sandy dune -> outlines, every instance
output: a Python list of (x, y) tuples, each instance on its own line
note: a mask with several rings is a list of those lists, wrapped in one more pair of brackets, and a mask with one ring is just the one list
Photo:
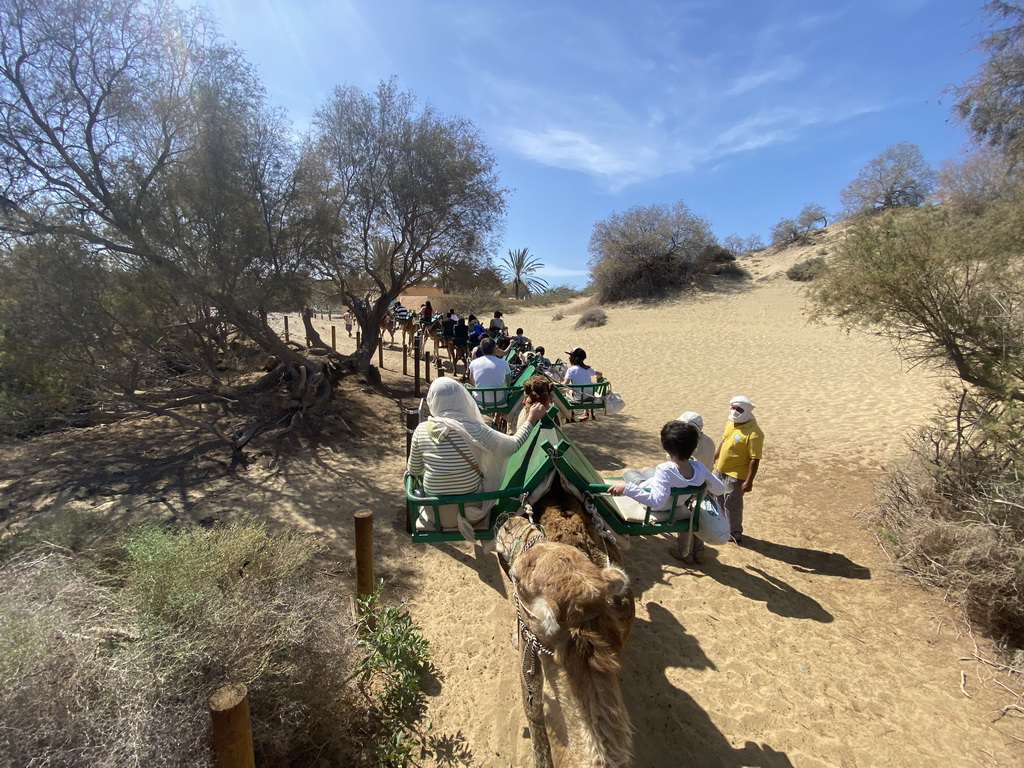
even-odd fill
[[(766, 279), (746, 290), (658, 308), (612, 308), (605, 327), (574, 332), (571, 309), (555, 321), (556, 308), (526, 310), (509, 317), (554, 356), (580, 345), (628, 403), (625, 412), (567, 428), (601, 472), (655, 463), (662, 454), (656, 435), (662, 423), (688, 409), (703, 413), (707, 431), (718, 440), (730, 395), (746, 394), (759, 406), (755, 414), (766, 433), (766, 457), (747, 506), (748, 546), (717, 546), (703, 567), (687, 570), (667, 556), (668, 537), (635, 538), (626, 558), (638, 595), (638, 620), (624, 661), (624, 690), (636, 730), (636, 766), (1010, 766), (1024, 764), (1021, 719), (997, 716), (1008, 695), (991, 682), (992, 668), (968, 658), (977, 648), (941, 598), (891, 570), (857, 512), (868, 505), (885, 466), (902, 455), (905, 436), (927, 420), (941, 394), (941, 381), (919, 370), (906, 370), (885, 342), (806, 323), (800, 286), (784, 279)], [(404, 542), (397, 522), (381, 532), (381, 576), (401, 575), (412, 612), (433, 645), (439, 677), (432, 689), (428, 716), (458, 765), (529, 766), (530, 756), (510, 635), (513, 618), (494, 556), (477, 556), (467, 543), (413, 546)], [(400, 358), (389, 352), (384, 367), (401, 372)]]

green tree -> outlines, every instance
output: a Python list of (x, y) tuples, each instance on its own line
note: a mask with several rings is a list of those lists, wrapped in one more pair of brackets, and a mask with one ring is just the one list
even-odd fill
[(770, 234), (772, 245), (778, 245), (789, 244), (799, 241), (803, 232), (795, 219), (788, 217), (784, 217), (772, 227)]
[[(282, 361), (282, 367), (261, 383), (267, 387), (291, 376), (314, 385), (318, 403), (331, 391), (326, 361), (309, 361), (282, 342), (266, 321), (269, 306), (302, 293), (303, 273), (294, 260), (290, 155), (284, 120), (267, 107), (262, 86), (237, 50), (218, 41), (209, 23), (198, 13), (177, 10), (172, 4), (134, 0), (8, 0), (0, 9), (0, 193), (3, 202), (0, 227), (13, 248), (58, 242), (66, 255), (89, 253), (112, 274), (106, 285), (135, 286), (127, 300), (111, 301), (95, 295), (124, 343), (119, 361), (94, 359), (94, 368), (109, 380), (105, 395), (129, 400), (134, 407), (154, 408), (135, 393), (143, 389), (159, 399), (161, 347), (173, 336), (178, 352), (194, 350), (193, 361), (216, 387), (215, 352), (225, 350), (229, 330), (243, 334)], [(244, 441), (204, 425), (237, 449)], [(223, 393), (192, 393), (192, 397), (223, 400)], [(132, 296), (153, 298), (142, 306)]]
[(1024, 8), (1019, 4), (996, 0), (984, 6), (994, 25), (1006, 21), (1007, 26), (993, 30), (981, 38), (979, 48), (989, 55), (978, 73), (954, 91), (958, 99), (955, 112), (979, 141), (997, 148), (1018, 162), (1024, 155)]
[(819, 316), (833, 317), (848, 327), (860, 327), (891, 339), (910, 363), (929, 363), (952, 371), (958, 378), (993, 401), (1024, 400), (1024, 262), (1020, 258), (1024, 224), (1019, 197), (992, 206), (983, 217), (963, 217), (946, 210), (899, 211), (860, 222), (841, 244), (827, 272), (810, 288)]
[(368, 370), (378, 342), (377, 328), (391, 302), (403, 291), (435, 277), (456, 253), (477, 262), (485, 262), (493, 234), (505, 216), (506, 192), (499, 184), (494, 157), (474, 126), (466, 119), (442, 117), (430, 106), (420, 108), (412, 94), (399, 91), (394, 80), (381, 82), (372, 95), (351, 87), (337, 87), (315, 114), (304, 160), (304, 195), (310, 220), (316, 222), (316, 236), (310, 246), (322, 272), (333, 279), (363, 328), (362, 345), (356, 354), (358, 368)]
[(692, 213), (682, 200), (670, 205), (635, 206), (622, 213), (614, 213), (605, 220), (596, 223), (589, 242), (591, 281), (596, 290), (598, 301), (603, 303), (636, 299), (660, 298), (679, 291), (695, 283), (700, 275), (697, 265), (699, 258), (706, 248), (717, 243), (707, 220)]
[(847, 212), (854, 213), (864, 211), (900, 207), (914, 207), (922, 205), (934, 188), (934, 173), (915, 144), (908, 142), (900, 142), (888, 148), (862, 168), (858, 175), (840, 194), (840, 198)]
[(944, 205), (948, 205), (968, 214), (980, 214), (991, 204), (1012, 194), (1015, 187), (1020, 184), (1020, 173), (1005, 154), (992, 146), (981, 146), (960, 159), (948, 159), (943, 162), (937, 174), (937, 188), (938, 197)]
[(501, 258), (501, 265), (499, 269), (504, 280), (513, 287), (514, 297), (517, 301), (520, 297), (520, 288), (524, 293), (524, 297), (545, 291), (548, 287), (545, 281), (535, 276), (536, 272), (545, 265), (535, 257), (530, 255), (527, 248), (513, 250), (509, 248), (507, 255)]

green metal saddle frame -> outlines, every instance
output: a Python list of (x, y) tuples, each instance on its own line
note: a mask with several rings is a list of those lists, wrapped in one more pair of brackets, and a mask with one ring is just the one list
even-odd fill
[(608, 496), (609, 484), (617, 479), (601, 477), (586, 457), (554, 422), (557, 411), (553, 405), (534, 429), (527, 441), (509, 460), (500, 490), (456, 496), (426, 496), (417, 477), (406, 477), (406, 495), (409, 511), (409, 529), (414, 543), (462, 540), (462, 535), (455, 524), (453, 513), (466, 518), (468, 508), (481, 507), (483, 502), (495, 502), (484, 518), (474, 525), (474, 537), (479, 540), (492, 540), (497, 519), (503, 514), (516, 514), (526, 500), (538, 498), (549, 487), (556, 474), (586, 502), (591, 502), (607, 526), (620, 535), (628, 536), (697, 531), (698, 517), (695, 513), (706, 491), (706, 485), (673, 489), (671, 509), (657, 512), (627, 499), (640, 509), (639, 514), (623, 514), (622, 497)]
[(589, 384), (558, 384), (554, 389), (554, 396), (566, 411), (587, 410), (601, 410), (605, 409), (604, 396), (610, 389), (610, 382), (603, 379), (597, 382)]
[(512, 384), (507, 387), (481, 388), (465, 387), (474, 398), (482, 414), (487, 415), (506, 414), (514, 410), (519, 403), (523, 396), (523, 384), (528, 378), (536, 373), (536, 367), (527, 365)]

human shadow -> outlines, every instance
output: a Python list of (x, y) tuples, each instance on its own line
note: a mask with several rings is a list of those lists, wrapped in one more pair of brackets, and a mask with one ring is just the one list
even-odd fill
[(713, 723), (707, 713), (693, 698), (670, 683), (666, 673), (668, 668), (715, 669), (714, 665), (680, 621), (669, 611), (657, 603), (646, 603), (649, 620), (637, 619), (624, 657), (622, 692), (636, 732), (634, 743), (634, 764), (640, 766), (696, 765), (705, 768), (736, 768), (751, 766), (762, 768), (792, 768), (792, 763), (784, 753), (748, 740), (742, 748), (734, 748), (726, 737)]
[(817, 575), (832, 576), (855, 579), (871, 579), (871, 569), (854, 562), (841, 553), (794, 547), (744, 536), (742, 545), (764, 556), (792, 565), (798, 572)]
[(728, 565), (719, 561), (704, 572), (722, 584), (733, 588), (749, 599), (765, 603), (767, 609), (777, 615), (790, 618), (805, 619), (826, 623), (833, 621), (834, 617), (815, 600), (799, 591), (780, 579), (771, 576), (761, 569), (750, 566), (750, 570)]

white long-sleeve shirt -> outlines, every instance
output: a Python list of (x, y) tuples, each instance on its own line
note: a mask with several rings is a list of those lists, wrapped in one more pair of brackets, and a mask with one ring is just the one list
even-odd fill
[(693, 470), (692, 478), (684, 478), (675, 462), (667, 461), (657, 466), (653, 478), (641, 486), (628, 482), (623, 494), (657, 511), (671, 509), (671, 492), (673, 488), (696, 486), (707, 483), (709, 492), (714, 495), (722, 495), (725, 491), (724, 483), (700, 462), (692, 459), (688, 461)]

